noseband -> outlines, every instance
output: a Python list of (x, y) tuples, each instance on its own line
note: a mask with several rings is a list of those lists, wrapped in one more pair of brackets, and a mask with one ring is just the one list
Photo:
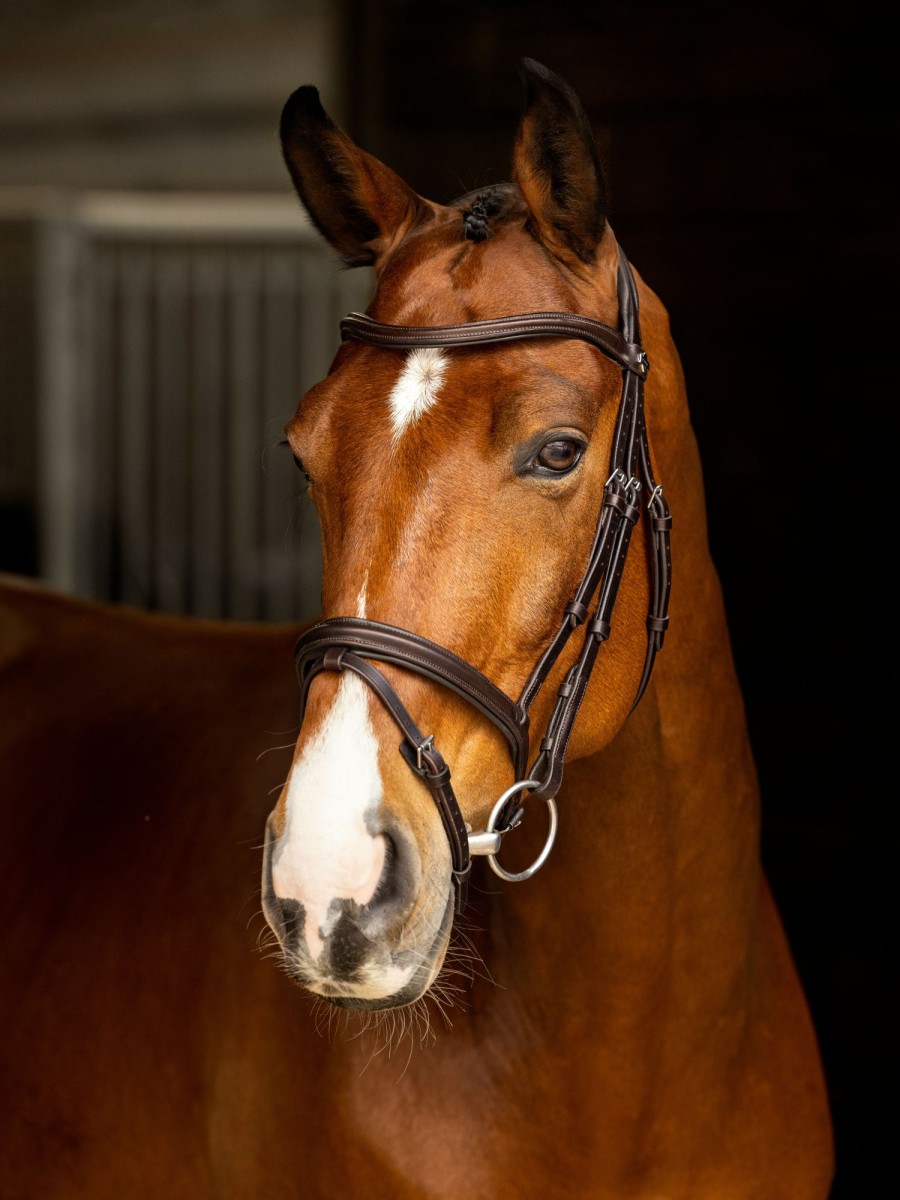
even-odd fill
[[(647, 518), (650, 524), (652, 577), (646, 657), (633, 708), (644, 693), (667, 627), (671, 571), (670, 538), (671, 519), (662, 489), (653, 478), (645, 420), (643, 390), (649, 364), (641, 343), (637, 292), (630, 266), (620, 250), (618, 274), (619, 330), (588, 317), (569, 313), (531, 313), (453, 325), (420, 327), (388, 325), (354, 312), (341, 322), (342, 337), (382, 347), (403, 348), (470, 346), (533, 338), (573, 338), (589, 343), (622, 368), (623, 382), (607, 479), (587, 567), (556, 631), (515, 702), (477, 669), (442, 646), (402, 628), (360, 618), (330, 618), (310, 628), (296, 643), (296, 661), (301, 692), (301, 721), (312, 680), (323, 671), (353, 671), (374, 690), (403, 733), (400, 754), (431, 791), (449, 840), (457, 912), (465, 907), (472, 854), (485, 854), (496, 873), (512, 881), (527, 878), (543, 864), (555, 839), (557, 816), (555, 798), (561, 784), (567, 745), (602, 643), (610, 636), (612, 616), (633, 528), (641, 515), (641, 491), (646, 497)], [(450, 783), (450, 771), (431, 736), (424, 736), (388, 679), (372, 663), (376, 661), (403, 667), (455, 691), (500, 729), (508, 744), (516, 781), (496, 802), (484, 831), (472, 832), (466, 825)], [(522, 795), (527, 791), (548, 803), (551, 831), (540, 857), (525, 871), (512, 875), (496, 860), (503, 836), (518, 824), (523, 814)], [(578, 657), (558, 689), (556, 702), (534, 763), (526, 774), (529, 745), (529, 709), (575, 629), (586, 622), (586, 634)]]

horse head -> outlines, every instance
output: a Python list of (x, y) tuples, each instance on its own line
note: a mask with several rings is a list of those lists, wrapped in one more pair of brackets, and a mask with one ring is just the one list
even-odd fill
[[(623, 391), (623, 367), (585, 342), (568, 336), (485, 345), (395, 346), (347, 340), (326, 378), (303, 397), (286, 435), (318, 509), (323, 538), (323, 617), (384, 623), (423, 636), (469, 663), (509, 697), (517, 697), (560, 626), (593, 550)], [(541, 65), (525, 60), (525, 106), (515, 141), (512, 183), (490, 186), (445, 206), (423, 199), (387, 167), (360, 149), (328, 118), (313, 87), (300, 88), (287, 102), (282, 119), (282, 145), (293, 182), (316, 227), (349, 266), (373, 265), (378, 283), (367, 317), (390, 327), (462, 325), (519, 314), (569, 313), (617, 325), (619, 252), (608, 222), (604, 182), (587, 117), (571, 88)], [(291, 771), (268, 824), (263, 884), (264, 907), (291, 974), (313, 992), (347, 1008), (389, 1008), (413, 1002), (432, 986), (444, 959), (455, 912), (448, 837), (426, 787), (398, 750), (398, 725), (364, 678), (331, 668), (312, 678)], [(482, 830), (497, 798), (516, 779), (502, 730), (433, 678), (389, 661), (378, 670), (450, 763), (463, 820)], [(630, 712), (646, 661), (651, 539), (640, 536), (620, 572), (615, 634), (604, 647), (602, 684), (587, 689), (564, 753), (569, 758), (595, 754), (610, 742)], [(558, 689), (579, 654), (576, 638), (561, 653), (531, 709), (530, 759), (539, 753)], [(655, 374), (657, 406), (677, 374), (662, 308), (642, 286)]]

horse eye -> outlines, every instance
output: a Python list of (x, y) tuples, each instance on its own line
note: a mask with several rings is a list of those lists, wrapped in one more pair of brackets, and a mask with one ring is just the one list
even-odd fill
[(583, 446), (577, 441), (570, 439), (558, 439), (548, 443), (542, 447), (535, 460), (535, 464), (549, 471), (558, 472), (564, 472), (574, 467), (579, 460), (583, 451)]
[(310, 476), (303, 462), (297, 455), (293, 455), (293, 460), (297, 468), (303, 475), (307, 483), (311, 483), (312, 481)]

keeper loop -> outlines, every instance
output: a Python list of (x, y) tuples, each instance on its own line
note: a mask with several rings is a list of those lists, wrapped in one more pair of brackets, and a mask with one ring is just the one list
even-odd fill
[(585, 604), (573, 599), (566, 605), (564, 610), (572, 619), (573, 626), (577, 626), (584, 622), (589, 614), (589, 609)]
[(346, 652), (346, 647), (329, 647), (325, 652), (323, 656), (322, 663), (324, 669), (330, 671), (343, 671), (343, 657)]

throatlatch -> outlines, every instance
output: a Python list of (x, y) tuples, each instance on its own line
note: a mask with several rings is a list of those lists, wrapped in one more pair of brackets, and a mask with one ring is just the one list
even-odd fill
[[(650, 527), (652, 579), (646, 657), (633, 708), (643, 695), (666, 632), (671, 581), (670, 515), (665, 497), (652, 472), (644, 409), (644, 382), (650, 366), (640, 336), (637, 289), (628, 261), (619, 249), (618, 290), (620, 330), (588, 317), (569, 313), (530, 313), (455, 325), (419, 327), (383, 324), (356, 312), (341, 321), (341, 336), (377, 346), (397, 348), (471, 346), (534, 338), (575, 338), (589, 343), (623, 369), (623, 386), (611, 451), (609, 472), (587, 567), (555, 633), (515, 702), (478, 670), (447, 649), (407, 630), (360, 618), (332, 618), (315, 625), (298, 639), (295, 655), (301, 690), (301, 721), (311, 682), (321, 671), (353, 671), (372, 688), (403, 733), (400, 754), (431, 791), (449, 841), (457, 912), (465, 908), (472, 855), (486, 855), (493, 870), (508, 881), (529, 878), (544, 863), (553, 845), (557, 825), (556, 796), (561, 785), (568, 742), (602, 644), (610, 635), (614, 608), (632, 533), (645, 503)], [(507, 739), (516, 782), (496, 801), (485, 831), (469, 831), (450, 783), (450, 771), (431, 737), (422, 734), (394, 688), (372, 662), (387, 662), (415, 672), (455, 691), (498, 727)], [(523, 792), (529, 792), (548, 803), (551, 832), (535, 864), (517, 875), (507, 872), (496, 859), (504, 837), (523, 817)], [(525, 775), (529, 745), (529, 709), (576, 628), (587, 625), (580, 654), (558, 689), (555, 705), (532, 768)]]

